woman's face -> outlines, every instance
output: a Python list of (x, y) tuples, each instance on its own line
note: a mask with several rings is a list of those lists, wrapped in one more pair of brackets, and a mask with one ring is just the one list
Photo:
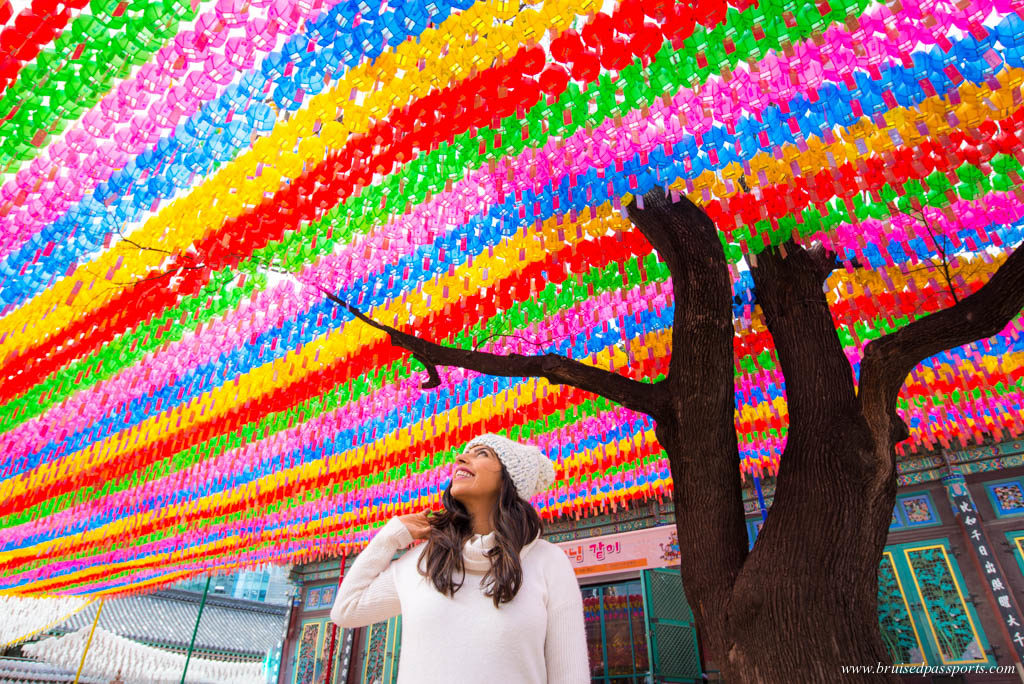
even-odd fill
[(452, 478), (451, 493), (456, 500), (464, 504), (469, 501), (496, 500), (501, 490), (501, 463), (496, 453), (488, 447), (477, 445), (457, 457)]

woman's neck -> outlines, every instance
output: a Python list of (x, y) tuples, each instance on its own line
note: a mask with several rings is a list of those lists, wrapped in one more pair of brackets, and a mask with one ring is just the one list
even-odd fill
[(472, 527), (474, 534), (483, 536), (489, 534), (494, 531), (492, 526), (489, 521), (478, 522), (475, 518), (472, 525)]
[(479, 535), (487, 535), (494, 531), (490, 513), (493, 509), (493, 504), (485, 503), (481, 506), (467, 506), (468, 511), (471, 519), (471, 525), (473, 533)]

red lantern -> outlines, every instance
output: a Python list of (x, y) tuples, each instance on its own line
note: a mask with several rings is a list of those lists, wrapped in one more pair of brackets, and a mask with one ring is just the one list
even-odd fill
[(631, 52), (639, 57), (647, 63), (651, 60), (661, 47), (663, 40), (661, 31), (657, 27), (652, 24), (644, 24), (636, 33), (629, 43), (629, 48)]
[(601, 64), (607, 69), (615, 71), (620, 71), (632, 62), (633, 56), (627, 43), (622, 38), (616, 38), (603, 45), (601, 56)]
[(692, 34), (696, 24), (695, 14), (691, 8), (684, 6), (678, 6), (675, 11), (667, 14), (661, 24), (661, 30), (665, 37), (672, 42), (673, 46), (677, 48), (681, 47), (681, 43)]
[(621, 33), (631, 35), (635, 33), (643, 24), (644, 15), (641, 4), (639, 0), (624, 0), (615, 12), (613, 16), (614, 29)]
[(593, 51), (587, 50), (580, 54), (572, 66), (571, 72), (574, 79), (581, 81), (588, 82), (597, 78), (600, 72), (601, 64), (598, 54)]
[(564, 63), (573, 63), (584, 50), (583, 43), (579, 33), (571, 29), (562, 33), (551, 42), (550, 47), (550, 51), (552, 56), (556, 61)]
[(540, 76), (539, 83), (541, 90), (548, 94), (556, 96), (562, 93), (567, 87), (569, 76), (563, 67), (554, 64), (549, 66)]
[(599, 49), (604, 45), (610, 42), (614, 39), (614, 24), (611, 18), (606, 14), (602, 12), (595, 15), (594, 19), (583, 28), (581, 35), (583, 40), (588, 46)]
[(540, 73), (546, 62), (546, 54), (543, 49), (538, 46), (534, 46), (528, 48), (522, 49), (514, 56), (509, 65), (515, 72), (530, 75), (534, 75)]

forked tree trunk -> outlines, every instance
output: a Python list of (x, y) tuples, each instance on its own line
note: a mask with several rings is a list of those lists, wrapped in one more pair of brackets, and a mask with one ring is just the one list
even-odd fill
[[(891, 662), (880, 636), (877, 609), (877, 571), (892, 508), (885, 503), (895, 499), (894, 483), (874, 502), (869, 501), (856, 471), (824, 467), (811, 472), (780, 476), (771, 512), (756, 545), (736, 575), (727, 574), (721, 533), (716, 529), (725, 497), (713, 490), (697, 491), (697, 486), (676, 487), (677, 525), (682, 559), (682, 578), (710, 663), (723, 672), (727, 683), (758, 683), (859, 681), (855, 676), (841, 674), (841, 665), (873, 665)], [(855, 418), (841, 418), (822, 432), (826, 439), (809, 439), (787, 447), (786, 455), (822, 461), (846, 461), (861, 456), (854, 441), (865, 437)], [(680, 441), (660, 423), (657, 435), (674, 465), (673, 472), (691, 472), (693, 447), (702, 437), (692, 434)], [(864, 676), (862, 681), (885, 681), (879, 676)]]
[[(729, 663), (745, 674), (742, 681), (791, 682), (794, 667), (804, 681), (857, 681), (856, 677), (841, 674), (841, 666), (886, 664), (891, 661), (880, 637), (877, 607), (877, 571), (888, 528), (896, 491), (895, 477), (873, 499), (865, 495), (872, 474), (846, 464), (862, 459), (870, 450), (863, 420), (853, 412), (822, 426), (818, 434), (790, 435), (783, 458), (804, 459), (822, 464), (798, 473), (780, 473), (772, 511), (735, 587), (729, 629), (734, 641)], [(883, 681), (882, 676), (864, 676), (861, 681)]]
[(733, 413), (735, 404), (731, 281), (719, 234), (705, 214), (685, 199), (672, 204), (647, 195), (644, 208), (630, 206), (630, 217), (671, 266), (676, 307), (672, 349), (687, 351), (674, 359), (667, 380), (669, 400), (663, 415), (656, 416), (658, 437), (672, 464), (683, 582), (709, 657), (730, 682), (831, 682), (842, 678), (841, 665), (889, 663), (877, 620), (877, 570), (895, 497), (895, 471), (880, 472), (875, 455), (882, 446), (892, 455), (892, 443), (879, 445), (861, 414), (850, 367), (839, 340), (821, 285), (827, 273), (821, 257), (790, 244), (790, 259), (770, 251), (754, 273), (759, 302), (766, 315), (786, 380), (791, 427), (777, 483), (775, 502), (753, 552), (746, 557), (746, 535), (742, 509)]
[(673, 353), (667, 378), (652, 385), (558, 355), (500, 355), (443, 346), (376, 322), (327, 291), (327, 296), (368, 324), (388, 333), (392, 343), (411, 352), (429, 371), (428, 388), (441, 384), (436, 366), (455, 366), (503, 377), (537, 377), (591, 391), (656, 419), (656, 435), (670, 460), (685, 592), (694, 611), (707, 659), (722, 670), (729, 684), (769, 684), (898, 681), (895, 676), (843, 675), (842, 666), (888, 664), (877, 617), (877, 572), (896, 496), (895, 445), (908, 434), (895, 409), (899, 389), (916, 363), (939, 351), (996, 334), (1024, 307), (1024, 252), (1016, 250), (983, 288), (949, 309), (918, 320), (866, 346), (857, 390), (822, 289), (834, 257), (789, 243), (782, 250), (769, 249), (752, 265), (757, 297), (774, 340), (785, 382), (789, 417), (787, 445), (781, 459), (773, 506), (751, 554), (747, 553), (734, 416), (735, 402), (731, 279), (719, 233), (706, 214), (683, 196), (674, 202), (657, 189), (629, 206), (629, 217), (670, 267), (674, 293)]
[[(895, 486), (889, 487), (878, 502), (868, 501), (856, 470), (826, 466), (778, 480), (774, 505), (734, 588), (728, 630), (733, 643), (728, 655), (729, 682), (783, 682), (886, 681), (880, 675), (842, 675), (842, 666), (887, 664), (891, 662), (880, 636), (877, 608), (877, 572), (892, 509), (883, 502), (895, 500)], [(783, 459), (792, 457), (836, 463), (861, 456), (855, 441), (865, 439), (855, 417), (840, 417), (817, 436), (788, 444)]]

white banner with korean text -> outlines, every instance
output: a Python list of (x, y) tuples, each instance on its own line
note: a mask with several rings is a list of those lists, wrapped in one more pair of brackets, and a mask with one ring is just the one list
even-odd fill
[(572, 541), (557, 544), (568, 556), (578, 577), (590, 577), (632, 570), (641, 570), (679, 565), (680, 558), (676, 529), (674, 525), (665, 525), (646, 529)]

